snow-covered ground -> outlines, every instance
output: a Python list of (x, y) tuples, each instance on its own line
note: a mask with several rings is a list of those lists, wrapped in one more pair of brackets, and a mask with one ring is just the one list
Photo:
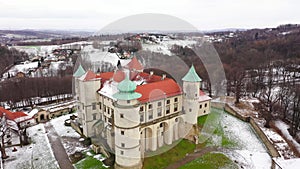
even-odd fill
[(261, 141), (256, 135), (256, 134), (252, 128), (249, 123), (244, 122), (228, 114), (223, 113), (221, 116), (221, 120), (220, 122), (224, 132), (224, 135), (234, 141), (237, 145), (232, 148), (229, 148), (229, 151), (225, 151), (228, 156), (233, 160), (235, 160), (240, 164), (247, 168), (264, 168), (269, 169), (271, 166), (271, 158), (268, 153), (266, 148)]
[(287, 124), (280, 120), (276, 120), (278, 121), (275, 121), (275, 125), (281, 132), (285, 138), (292, 142), (295, 147), (299, 153), (300, 151), (300, 144), (289, 134), (288, 130), (289, 126)]
[(75, 153), (76, 152), (81, 152), (88, 149), (88, 147), (84, 146), (79, 140), (81, 136), (71, 127), (70, 126), (66, 126), (65, 127), (64, 122), (67, 118), (68, 120), (72, 114), (68, 114), (51, 120), (51, 123), (59, 136), (61, 137), (61, 141), (67, 154), (70, 155)]
[(32, 144), (26, 146), (20, 147), (16, 147), (17, 151), (12, 153), (13, 147), (9, 148), (6, 149), (7, 153), (10, 157), (4, 161), (4, 168), (7, 169), (22, 169), (27, 168), (44, 169), (45, 167), (48, 169), (58, 169), (59, 167), (53, 153), (43, 124), (38, 124), (38, 125), (28, 128), (27, 131), (32, 140)]

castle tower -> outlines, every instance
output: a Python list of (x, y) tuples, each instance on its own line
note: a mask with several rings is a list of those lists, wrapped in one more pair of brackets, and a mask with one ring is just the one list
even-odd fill
[(83, 130), (83, 134), (87, 137), (92, 137), (96, 134), (92, 127), (95, 121), (99, 120), (100, 118), (100, 113), (99, 106), (97, 106), (98, 101), (97, 97), (98, 97), (96, 92), (99, 88), (101, 84), (100, 78), (97, 78), (96, 74), (93, 72), (89, 70), (81, 76), (77, 78), (76, 79), (77, 83), (75, 89), (79, 91), (78, 93), (79, 93), (77, 97), (78, 103), (78, 117), (79, 121), (78, 121), (82, 126)]
[(115, 116), (114, 114), (115, 122), (115, 128), (114, 133), (115, 131), (115, 156), (116, 154), (115, 163), (115, 169), (123, 168), (122, 169), (126, 168), (134, 169), (138, 169), (142, 168), (141, 152), (140, 147), (140, 135), (139, 126), (140, 122), (139, 107), (139, 102), (137, 99), (143, 96), (139, 93), (134, 92), (136, 89), (136, 84), (130, 80), (127, 75), (124, 80), (118, 84), (117, 88), (118, 88), (119, 92), (113, 95), (113, 97), (118, 100), (114, 103), (115, 109)]
[(185, 119), (188, 124), (193, 125), (197, 124), (197, 120), (199, 107), (198, 98), (199, 100), (200, 86), (200, 82), (202, 81), (201, 79), (196, 72), (194, 66), (192, 65), (187, 74), (182, 78), (183, 82), (183, 90), (184, 94), (183, 95), (183, 103), (185, 115), (186, 119)]

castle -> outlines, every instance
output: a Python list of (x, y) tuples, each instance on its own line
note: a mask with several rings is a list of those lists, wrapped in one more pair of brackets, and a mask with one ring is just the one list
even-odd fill
[(143, 71), (143, 66), (134, 56), (127, 65), (118, 68), (113, 72), (108, 72), (96, 74), (89, 70), (85, 71), (80, 65), (74, 74), (75, 80), (75, 96), (78, 102), (78, 122), (82, 127), (83, 133), (86, 137), (90, 137), (95, 143), (104, 144), (115, 153), (115, 168), (142, 168), (142, 160), (146, 151), (154, 151), (165, 144), (168, 145), (181, 138), (194, 138), (193, 136), (197, 135), (196, 129), (197, 121), (197, 117), (210, 113), (210, 104), (211, 98), (206, 95), (200, 90), (201, 80), (192, 65), (186, 75), (182, 78), (183, 86), (178, 85), (172, 78), (166, 77), (166, 75), (159, 76), (154, 74), (153, 72), (147, 73)]

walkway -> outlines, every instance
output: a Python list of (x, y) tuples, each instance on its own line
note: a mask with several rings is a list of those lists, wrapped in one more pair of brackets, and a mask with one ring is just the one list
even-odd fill
[(49, 122), (44, 125), (47, 132), (47, 136), (51, 145), (51, 147), (53, 151), (55, 157), (61, 169), (75, 169), (70, 161), (68, 156), (64, 148), (60, 137), (55, 130), (50, 122)]
[(168, 166), (166, 169), (173, 169), (178, 168), (184, 165), (185, 164), (190, 162), (199, 157), (200, 157), (205, 154), (209, 152), (215, 151), (219, 149), (215, 147), (207, 147), (199, 150), (195, 150), (195, 152), (191, 154), (189, 154), (184, 158), (179, 161), (176, 162)]

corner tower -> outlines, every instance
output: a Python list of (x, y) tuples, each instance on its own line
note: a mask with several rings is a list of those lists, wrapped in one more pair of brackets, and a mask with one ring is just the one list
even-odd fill
[(184, 94), (183, 95), (183, 103), (186, 120), (187, 123), (191, 125), (193, 125), (197, 124), (197, 121), (199, 106), (198, 100), (200, 91), (200, 82), (202, 81), (201, 79), (196, 72), (194, 66), (192, 65), (187, 74), (182, 78), (183, 82), (183, 90)]
[(123, 168), (121, 169), (127, 168), (134, 169), (138, 169), (142, 168), (141, 152), (140, 147), (140, 134), (139, 127), (140, 123), (139, 106), (139, 102), (137, 99), (143, 96), (139, 93), (135, 92), (136, 88), (136, 84), (130, 80), (127, 75), (124, 80), (118, 84), (117, 88), (119, 92), (112, 96), (117, 100), (114, 104), (115, 108), (115, 113), (114, 117), (115, 121), (115, 153), (116, 157), (115, 162), (115, 168), (118, 169)]

